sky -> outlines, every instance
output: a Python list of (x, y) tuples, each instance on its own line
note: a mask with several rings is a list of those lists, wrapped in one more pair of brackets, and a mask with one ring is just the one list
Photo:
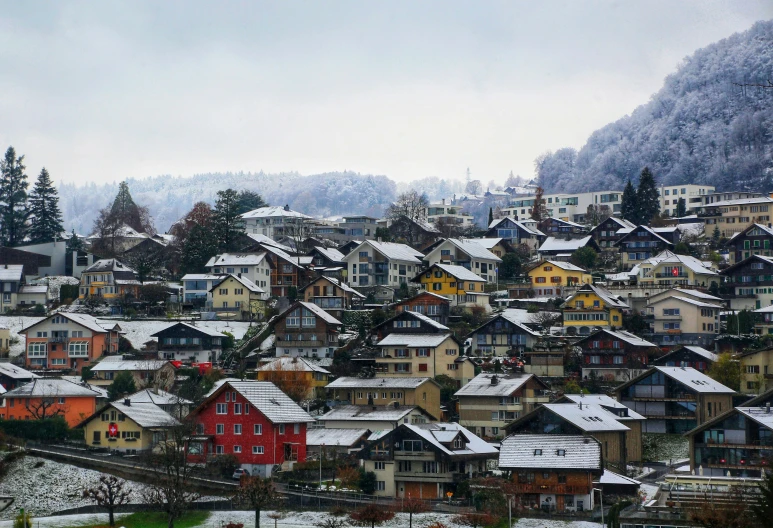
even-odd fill
[(45, 166), (55, 181), (73, 183), (121, 181), (127, 178), (234, 171), (315, 173), (344, 170), (384, 175), (401, 182), (431, 176), (463, 179), (468, 167), (474, 179), (503, 182), (510, 172), (531, 178), (537, 155), (566, 146), (580, 148), (592, 131), (629, 113), (655, 93), (684, 57), (707, 45), (751, 26), (755, 21), (773, 18), (771, 0), (693, 0), (400, 1), (130, 1), (3, 2), (0, 30), (0, 147), (14, 146), (24, 157), (31, 180)]

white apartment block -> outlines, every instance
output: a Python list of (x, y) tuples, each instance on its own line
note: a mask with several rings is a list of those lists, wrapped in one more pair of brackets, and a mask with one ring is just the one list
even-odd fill
[(474, 225), (474, 218), (470, 213), (461, 213), (461, 206), (455, 205), (448, 203), (446, 199), (443, 199), (439, 202), (434, 202), (429, 204), (424, 210), (424, 215), (427, 221), (431, 223), (443, 222), (449, 225), (453, 225), (459, 228), (464, 228)]
[(660, 197), (660, 207), (661, 213), (665, 213), (671, 216), (675, 216), (678, 202), (682, 197), (685, 201), (686, 215), (696, 214), (703, 204), (706, 198), (715, 192), (715, 186), (688, 184), (683, 185), (663, 186), (659, 187)]
[(312, 229), (308, 224), (312, 217), (296, 211), (291, 210), (288, 206), (281, 207), (277, 206), (266, 206), (244, 213), (241, 217), (244, 223), (244, 232), (248, 234), (257, 234), (266, 236), (273, 239), (284, 236), (304, 236)]
[(265, 291), (270, 291), (271, 285), (271, 279), (270, 275), (271, 269), (265, 252), (259, 253), (225, 253), (212, 257), (205, 266), (212, 275), (226, 275), (230, 274), (246, 278)]
[[(585, 193), (563, 194), (547, 194), (543, 195), (548, 212), (551, 217), (574, 222), (584, 222), (589, 205), (608, 206), (611, 213), (620, 213), (622, 191), (600, 191)], [(521, 219), (530, 217), (535, 198), (534, 196), (516, 197), (510, 201), (510, 205), (502, 210), (503, 215)]]

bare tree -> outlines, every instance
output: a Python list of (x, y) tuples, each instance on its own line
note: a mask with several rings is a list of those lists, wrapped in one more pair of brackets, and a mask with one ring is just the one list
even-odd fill
[(466, 185), (465, 191), (469, 194), (477, 196), (482, 192), (483, 186), (482, 182), (479, 180), (470, 180)]
[(388, 206), (384, 214), (389, 220), (394, 221), (403, 216), (413, 220), (422, 220), (426, 218), (426, 209), (429, 204), (427, 196), (414, 190), (400, 194), (395, 202)]
[(259, 379), (266, 381), (270, 381), (286, 394), (294, 401), (298, 402), (310, 398), (312, 389), (311, 373), (304, 370), (302, 360), (295, 357), (291, 363), (287, 364), (283, 360), (279, 359), (268, 365), (265, 369), (260, 371)]
[(258, 476), (252, 477), (243, 476), (242, 479), (242, 486), (236, 496), (236, 499), (248, 506), (255, 512), (255, 527), (260, 528), (260, 512), (268, 507), (276, 503), (279, 497), (272, 482), (268, 479), (264, 479)]
[(108, 510), (110, 527), (115, 526), (114, 513), (116, 508), (121, 505), (128, 503), (132, 492), (131, 489), (124, 489), (126, 481), (118, 478), (112, 475), (102, 475), (99, 479), (99, 484), (94, 487), (84, 489), (82, 495), (83, 499), (90, 499), (99, 506)]
[(416, 498), (410, 498), (403, 500), (401, 506), (401, 510), (409, 514), (409, 528), (412, 528), (412, 521), (413, 515), (419, 513), (424, 513), (432, 510), (426, 501)]
[(530, 315), (530, 322), (539, 326), (545, 334), (549, 333), (552, 326), (555, 326), (562, 321), (562, 314), (559, 312), (539, 311)]

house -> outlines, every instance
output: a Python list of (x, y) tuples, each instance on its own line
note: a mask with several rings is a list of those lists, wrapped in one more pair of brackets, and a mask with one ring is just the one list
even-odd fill
[[(625, 471), (627, 464), (641, 460), (641, 436), (619, 420), (616, 414), (599, 405), (591, 403), (580, 402), (576, 403), (559, 403), (543, 404), (504, 427), (509, 435), (532, 435), (536, 434), (563, 435), (575, 435), (593, 437), (601, 444), (603, 461), (606, 467), (612, 466), (621, 472)], [(634, 446), (633, 450), (628, 446)]]
[(501, 259), (507, 254), (515, 252), (515, 248), (504, 238), (495, 237), (493, 238), (470, 238), (466, 240), (477, 243), (496, 256)]
[(629, 221), (615, 216), (611, 216), (592, 228), (589, 233), (598, 244), (602, 250), (615, 249), (615, 243), (622, 237), (617, 232), (622, 229), (631, 230), (635, 229), (635, 225)]
[(755, 255), (771, 257), (771, 246), (773, 242), (773, 227), (770, 227), (771, 224), (762, 224), (756, 223), (749, 226), (742, 231), (732, 236), (723, 246), (729, 251), (730, 264), (736, 264)]
[(705, 374), (709, 369), (713, 363), (717, 361), (718, 355), (704, 348), (697, 346), (681, 346), (674, 349), (670, 352), (652, 361), (652, 366), (685, 367), (693, 368), (698, 371)]
[(600, 442), (592, 437), (579, 435), (515, 434), (506, 438), (502, 443), (499, 458), (499, 470), (511, 472), (514, 487), (513, 492), (516, 503), (524, 510), (532, 509), (558, 513), (590, 511), (594, 509), (594, 479), (599, 477), (604, 473)]
[(116, 259), (103, 259), (96, 262), (84, 270), (81, 276), (79, 298), (95, 297), (107, 300), (113, 299), (138, 298), (141, 284), (135, 271)]
[(377, 377), (435, 377), (442, 374), (449, 376), (462, 386), (474, 377), (474, 367), (469, 358), (460, 357), (461, 345), (450, 333), (440, 334), (413, 334), (391, 333), (376, 344), (380, 351), (375, 359)]
[(755, 395), (765, 392), (773, 387), (773, 376), (769, 376), (773, 373), (773, 349), (768, 347), (763, 349), (753, 350), (755, 349), (747, 350), (739, 355), (741, 373), (740, 392), (744, 394), (750, 394)]
[(288, 355), (292, 356), (313, 357), (332, 357), (335, 350), (338, 346), (338, 337), (342, 323), (337, 319), (315, 304), (300, 301), (293, 304), (284, 312), (273, 319), (274, 331), (276, 338), (276, 353), (277, 357)]
[(720, 330), (720, 324), (721, 298), (714, 302), (704, 298), (698, 298), (692, 295), (682, 295), (680, 291), (671, 289), (648, 300), (646, 314), (650, 323), (652, 334), (647, 336), (659, 346), (666, 347), (680, 344), (702, 346), (712, 346)]
[(646, 259), (639, 263), (639, 271), (637, 277), (637, 282), (646, 287), (658, 286), (673, 287), (679, 287), (687, 285), (708, 289), (715, 283), (718, 288), (720, 280), (717, 272), (711, 269), (712, 263), (703, 261), (691, 256), (675, 254), (670, 251), (663, 251), (655, 256)]
[(114, 356), (103, 359), (91, 368), (92, 377), (90, 383), (99, 386), (110, 386), (118, 374), (124, 372), (132, 373), (136, 388), (155, 388), (168, 390), (172, 387), (175, 377), (175, 368), (168, 360), (125, 360), (120, 356)]
[(769, 335), (773, 334), (773, 305), (769, 305), (754, 311), (754, 333), (761, 335)]
[(274, 239), (285, 236), (294, 237), (303, 236), (307, 229), (306, 224), (313, 219), (309, 216), (299, 212), (291, 210), (286, 204), (284, 207), (278, 206), (269, 206), (261, 207), (240, 215), (244, 223), (244, 232), (250, 234), (259, 234)]
[(434, 224), (442, 230), (442, 226), (446, 226), (456, 231), (463, 231), (474, 226), (474, 216), (468, 213), (461, 212), (461, 208), (453, 202), (454, 200), (447, 201), (444, 197), (440, 202), (433, 202), (424, 208), (424, 216), (430, 224)]
[(649, 353), (653, 351), (656, 345), (629, 332), (622, 330), (615, 331), (602, 329), (596, 331), (576, 342), (573, 346), (581, 348), (583, 365), (582, 372), (583, 379), (588, 379), (593, 376), (609, 381), (627, 381), (637, 376), (647, 368)]
[(226, 317), (232, 314), (242, 320), (259, 320), (263, 318), (268, 293), (245, 277), (238, 275), (226, 275), (221, 281), (214, 284), (210, 291), (212, 302), (212, 310), (222, 317)]
[(7, 391), (12, 390), (20, 386), (39, 378), (39, 376), (29, 371), (15, 365), (9, 362), (0, 362), (0, 386)]
[(345, 264), (344, 260), (345, 256), (339, 249), (333, 247), (315, 246), (308, 252), (308, 256), (312, 257), (312, 265), (316, 268), (345, 268)]
[(0, 268), (0, 290), (2, 290), (2, 297), (0, 297), (0, 313), (4, 313), (8, 311), (16, 308), (18, 301), (18, 295), (25, 282), (24, 265), (3, 264)]
[(271, 263), (267, 256), (267, 252), (261, 252), (257, 253), (227, 253), (216, 255), (209, 260), (205, 266), (209, 270), (211, 275), (236, 275), (247, 279), (255, 285), (265, 291), (268, 291), (271, 285)]
[(157, 354), (159, 359), (170, 360), (188, 361), (197, 363), (204, 362), (217, 362), (222, 352), (222, 342), (223, 334), (204, 326), (194, 326), (196, 324), (177, 322), (149, 336), (157, 338), (158, 342)]
[(290, 396), (289, 392), (297, 390), (299, 397), (301, 392), (305, 392), (304, 399), (324, 399), (330, 373), (329, 371), (301, 357), (283, 356), (270, 361), (257, 369), (257, 380), (272, 382)]
[(397, 287), (408, 282), (409, 278), (421, 270), (423, 254), (404, 244), (380, 242), (378, 241), (366, 240), (346, 255), (344, 259), (348, 273), (347, 280), (350, 286), (358, 287), (378, 285)]
[(19, 333), (26, 337), (25, 366), (29, 368), (62, 370), (73, 369), (78, 373), (87, 365), (104, 355), (117, 352), (120, 332), (122, 333), (120, 326), (113, 322), (99, 321), (91, 315), (60, 312), (22, 329)]
[(210, 292), (215, 283), (220, 282), (223, 276), (222, 274), (187, 274), (182, 277), (181, 281), (183, 285), (183, 297), (184, 303), (198, 308), (211, 307), (211, 299)]
[(450, 301), (452, 306), (458, 306), (469, 308), (477, 306), (490, 311), (489, 294), (485, 292), (485, 280), (463, 266), (449, 264), (435, 263), (412, 278), (410, 282), (419, 283), (428, 292), (447, 297)]
[(288, 296), (291, 288), (297, 289), (308, 281), (309, 272), (307, 268), (311, 263), (312, 257), (291, 254), (292, 250), (276, 243), (261, 242), (254, 246), (255, 249), (266, 252), (266, 259), (271, 270), (270, 295), (280, 297)]
[(390, 405), (378, 406), (338, 405), (327, 413), (319, 417), (318, 421), (327, 429), (360, 429), (364, 428), (374, 432), (392, 430), (403, 424), (416, 424), (429, 423), (438, 420), (419, 406), (415, 405), (402, 405), (396, 402)]
[(440, 385), (431, 378), (427, 377), (359, 378), (355, 377), (341, 377), (326, 386), (330, 395), (331, 406), (347, 405), (388, 407), (397, 403), (402, 407), (419, 406), (436, 420), (441, 417)]
[(45, 307), (47, 307), (49, 302), (49, 289), (48, 284), (38, 284), (34, 285), (22, 285), (19, 289), (17, 296), (17, 308), (32, 308), (38, 305)]
[(630, 310), (629, 305), (619, 297), (602, 287), (588, 283), (584, 284), (568, 297), (562, 306), (563, 323), (568, 335), (585, 335), (589, 333), (591, 328), (600, 328), (613, 329), (622, 327), (623, 315)]
[(343, 222), (339, 223), (340, 227), (344, 228), (346, 237), (352, 237), (359, 240), (368, 239), (374, 239), (378, 218), (371, 217), (364, 215), (358, 216), (343, 216)]
[(9, 420), (34, 420), (62, 416), (70, 427), (74, 427), (96, 412), (96, 401), (100, 394), (96, 391), (73, 382), (67, 380), (51, 378), (39, 378), (6, 392), (2, 396), (5, 403), (4, 407), (0, 407), (0, 417)]
[(769, 453), (773, 440), (773, 414), (769, 404), (765, 406), (754, 406), (747, 404), (741, 407), (731, 408), (726, 412), (707, 421), (686, 433), (689, 443), (690, 471), (704, 476), (727, 477), (764, 477), (770, 470), (770, 458)]
[(530, 412), (539, 404), (548, 403), (550, 399), (548, 386), (533, 374), (517, 373), (504, 374), (488, 373), (481, 373), (454, 394), (458, 399), (459, 423), (481, 437), (502, 439), (505, 425), (519, 418), (522, 414)]
[(366, 429), (342, 429), (320, 428), (309, 428), (307, 431), (306, 443), (307, 449), (307, 460), (319, 460), (320, 455), (326, 459), (346, 456), (359, 451), (365, 443), (371, 432)]
[(584, 238), (587, 234), (587, 229), (583, 225), (567, 220), (563, 220), (559, 218), (549, 217), (539, 224), (541, 232), (545, 233), (546, 236), (551, 237), (567, 239), (568, 238)]
[(622, 235), (615, 244), (621, 252), (623, 269), (627, 269), (664, 251), (673, 249), (675, 243), (648, 226), (641, 225), (629, 230), (624, 228), (617, 232)]
[(736, 392), (692, 368), (655, 366), (615, 389), (616, 399), (621, 403), (647, 418), (643, 432), (652, 433), (682, 434), (731, 409)]
[(531, 350), (527, 350), (522, 354), (525, 362), (524, 368), (524, 372), (536, 375), (542, 377), (551, 377), (564, 378), (564, 366), (566, 351), (563, 343), (557, 340), (545, 339), (534, 344)]
[(420, 313), (403, 311), (391, 318), (371, 328), (372, 335), (376, 336), (379, 341), (391, 333), (412, 334), (444, 334), (449, 332), (449, 328)]
[(168, 429), (180, 426), (180, 422), (166, 411), (153, 403), (132, 401), (129, 397), (111, 403), (86, 419), (78, 426), (83, 428), (86, 444), (93, 448), (106, 448), (113, 452), (133, 455), (150, 452), (159, 443), (166, 441)]
[(390, 236), (395, 240), (405, 240), (409, 246), (419, 248), (431, 243), (442, 236), (440, 226), (432, 223), (423, 218), (411, 218), (405, 215), (401, 215), (389, 223), (388, 228)]
[(157, 388), (145, 388), (123, 398), (119, 401), (129, 400), (134, 404), (152, 404), (157, 406), (167, 413), (179, 419), (181, 419), (189, 414), (191, 406), (193, 402), (177, 395)]
[(234, 455), (240, 467), (247, 470), (253, 476), (270, 477), (275, 466), (289, 471), (296, 462), (306, 460), (306, 445), (307, 425), (315, 420), (272, 383), (259, 381), (227, 381), (215, 389), (190, 415), (197, 421), (197, 431), (188, 444), (189, 458), (194, 461), (204, 461), (215, 455)]
[(546, 235), (535, 226), (523, 221), (519, 221), (508, 216), (495, 220), (489, 225), (485, 236), (499, 238), (507, 241), (513, 246), (524, 245), (528, 247), (531, 252), (535, 252)]
[(301, 293), (305, 302), (315, 304), (335, 317), (340, 319), (343, 315), (343, 311), (351, 309), (356, 304), (362, 304), (366, 297), (362, 294), (345, 283), (335, 278), (326, 276), (320, 276), (312, 281), (301, 289), (299, 293)]
[(485, 356), (506, 357), (520, 354), (534, 346), (541, 334), (535, 330), (526, 325), (521, 310), (504, 310), (471, 332), (468, 336), (471, 340), (471, 354), (477, 356)]
[(462, 480), (488, 474), (488, 461), (497, 459), (498, 452), (496, 448), (481, 439), (459, 424), (451, 423), (410, 424), (406, 423), (374, 440), (367, 443), (360, 452), (361, 464), (365, 471), (376, 473), (376, 496), (427, 499), (448, 499)]
[(536, 297), (560, 297), (564, 288), (593, 282), (591, 274), (583, 268), (567, 262), (552, 260), (543, 260), (526, 268), (526, 273), (531, 284), (531, 288)]
[(494, 283), (498, 281), (497, 273), (498, 267), (503, 260), (475, 241), (467, 239), (448, 238), (436, 246), (425, 255), (424, 260), (430, 267), (434, 264), (442, 264), (460, 266), (469, 270), (488, 283)]
[(744, 309), (751, 310), (764, 308), (773, 305), (773, 258), (759, 255), (753, 255), (730, 266), (719, 272), (725, 281), (725, 285), (732, 288), (733, 294), (730, 298), (730, 308), (734, 310), (740, 310)]
[(569, 261), (574, 253), (580, 249), (588, 247), (599, 253), (601, 250), (595, 240), (589, 235), (582, 238), (569, 239), (550, 237), (546, 238), (537, 250), (539, 259), (548, 259), (558, 261)]
[(448, 317), (450, 309), (450, 302), (448, 298), (442, 295), (426, 291), (422, 291), (409, 299), (405, 299), (394, 304), (393, 308), (397, 314), (406, 311), (418, 313), (425, 315), (441, 324), (446, 325), (448, 322)]
[(752, 197), (717, 201), (710, 203), (706, 201), (697, 213), (704, 219), (707, 232), (713, 232), (715, 227), (719, 228), (721, 237), (729, 238), (736, 234), (741, 233), (754, 224), (760, 224), (767, 225), (770, 221), (770, 210), (773, 210), (773, 198), (766, 196)]

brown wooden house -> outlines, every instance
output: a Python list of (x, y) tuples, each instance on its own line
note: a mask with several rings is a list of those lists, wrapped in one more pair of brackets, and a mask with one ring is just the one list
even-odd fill
[(416, 312), (427, 316), (441, 324), (446, 325), (448, 322), (448, 317), (450, 309), (450, 301), (447, 297), (430, 292), (424, 291), (412, 297), (401, 301), (393, 305), (394, 309), (398, 313), (405, 311)]
[(277, 357), (288, 355), (298, 357), (332, 357), (335, 350), (338, 346), (338, 338), (342, 322), (313, 303), (299, 301), (293, 304), (284, 312), (276, 317), (273, 322), (276, 339), (276, 351)]

